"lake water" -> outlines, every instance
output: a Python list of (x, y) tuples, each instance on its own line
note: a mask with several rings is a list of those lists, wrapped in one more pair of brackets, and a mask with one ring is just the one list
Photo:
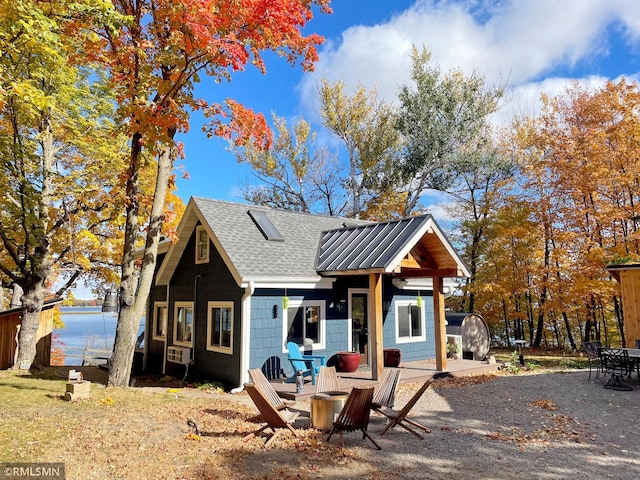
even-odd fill
[[(82, 355), (85, 348), (112, 351), (115, 335), (117, 320), (117, 312), (102, 312), (100, 307), (60, 307), (62, 321), (66, 324), (64, 329), (54, 329), (53, 334), (60, 334), (54, 341), (54, 348), (59, 345), (66, 355)], [(65, 357), (65, 365), (76, 366), (82, 364), (82, 358)], [(140, 325), (138, 335), (144, 331), (144, 316)]]

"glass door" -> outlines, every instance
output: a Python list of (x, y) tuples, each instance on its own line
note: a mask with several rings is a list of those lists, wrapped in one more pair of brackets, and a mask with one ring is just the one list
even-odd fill
[(360, 365), (368, 364), (368, 293), (361, 291), (351, 291), (349, 300), (350, 309), (351, 335), (351, 349), (360, 353)]

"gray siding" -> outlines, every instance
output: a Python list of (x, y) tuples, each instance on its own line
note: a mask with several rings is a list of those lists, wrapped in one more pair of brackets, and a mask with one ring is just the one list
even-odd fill
[[(237, 386), (240, 381), (240, 358), (242, 333), (241, 328), (241, 301), (244, 290), (238, 287), (219, 254), (210, 243), (209, 263), (195, 264), (195, 229), (171, 280), (169, 292), (168, 333), (168, 345), (173, 345), (175, 302), (183, 301), (194, 302), (194, 364), (188, 368), (190, 377), (208, 379), (219, 381), (229, 386)], [(233, 355), (207, 350), (207, 306), (209, 301), (234, 301)], [(185, 372), (184, 366), (168, 362), (166, 373), (181, 378)]]
[[(164, 356), (164, 341), (153, 339), (153, 331), (154, 325), (153, 310), (155, 302), (161, 302), (166, 300), (166, 286), (155, 286), (155, 273), (154, 276), (154, 283), (151, 288), (148, 305), (145, 315), (145, 330), (148, 335), (146, 339), (147, 344), (146, 349), (146, 367), (143, 373), (160, 374), (162, 371), (162, 364)], [(157, 256), (156, 269), (156, 273), (164, 258), (165, 254), (161, 254)]]

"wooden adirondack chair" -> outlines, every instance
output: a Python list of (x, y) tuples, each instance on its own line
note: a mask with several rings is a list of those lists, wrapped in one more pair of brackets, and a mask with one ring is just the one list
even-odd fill
[[(317, 355), (303, 355), (300, 350), (299, 346), (293, 342), (288, 342), (287, 347), (289, 354), (288, 359), (291, 363), (294, 371), (294, 375), (286, 380), (287, 383), (291, 383), (295, 382), (295, 377), (297, 372), (301, 370), (304, 377), (309, 376), (311, 377), (312, 385), (316, 385), (316, 376), (319, 372), (320, 367), (326, 365), (326, 357)], [(314, 364), (318, 361), (319, 365)]]
[(290, 424), (294, 422), (298, 416), (300, 412), (293, 412), (286, 410), (277, 411), (273, 406), (253, 384), (245, 382), (244, 387), (260, 413), (260, 418), (267, 424), (245, 436), (243, 439), (245, 441), (269, 428), (274, 432), (268, 437), (264, 445), (264, 448), (268, 447), (275, 439), (278, 436), (286, 429), (290, 431), (297, 437), (298, 433)]
[(406, 418), (409, 412), (431, 384), (433, 380), (427, 380), (400, 411), (397, 411), (387, 407), (381, 407), (378, 411), (387, 417), (389, 421), (381, 433), (382, 436), (389, 430), (397, 425), (401, 426), (422, 440), (424, 437), (414, 430), (408, 424), (421, 429), (430, 434), (430, 430), (426, 427)]
[(316, 393), (329, 392), (336, 392), (340, 391), (339, 382), (335, 367), (320, 366), (319, 371), (316, 387)]
[(373, 387), (359, 387), (355, 386), (352, 390), (348, 397), (344, 406), (333, 423), (333, 426), (327, 439), (329, 441), (334, 432), (338, 432), (343, 446), (344, 447), (343, 432), (350, 432), (360, 430), (363, 434), (363, 438), (367, 438), (380, 450), (381, 448), (375, 441), (367, 431), (373, 394)]
[(294, 405), (295, 401), (289, 401), (281, 398), (274, 389), (260, 368), (248, 369), (249, 376), (253, 384), (274, 407), (277, 410), (283, 410)]
[(400, 370), (396, 369), (391, 369), (386, 371), (382, 380), (375, 391), (372, 403), (372, 409), (377, 412), (383, 407), (393, 408), (395, 400), (395, 396), (400, 376)]

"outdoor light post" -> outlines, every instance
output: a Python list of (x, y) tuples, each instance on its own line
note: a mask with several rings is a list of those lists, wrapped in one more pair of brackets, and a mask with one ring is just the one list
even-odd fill
[(515, 343), (518, 347), (519, 355), (519, 361), (522, 367), (523, 366), (525, 365), (522, 350), (522, 346), (526, 344), (526, 341), (524, 340), (515, 340), (514, 344)]

